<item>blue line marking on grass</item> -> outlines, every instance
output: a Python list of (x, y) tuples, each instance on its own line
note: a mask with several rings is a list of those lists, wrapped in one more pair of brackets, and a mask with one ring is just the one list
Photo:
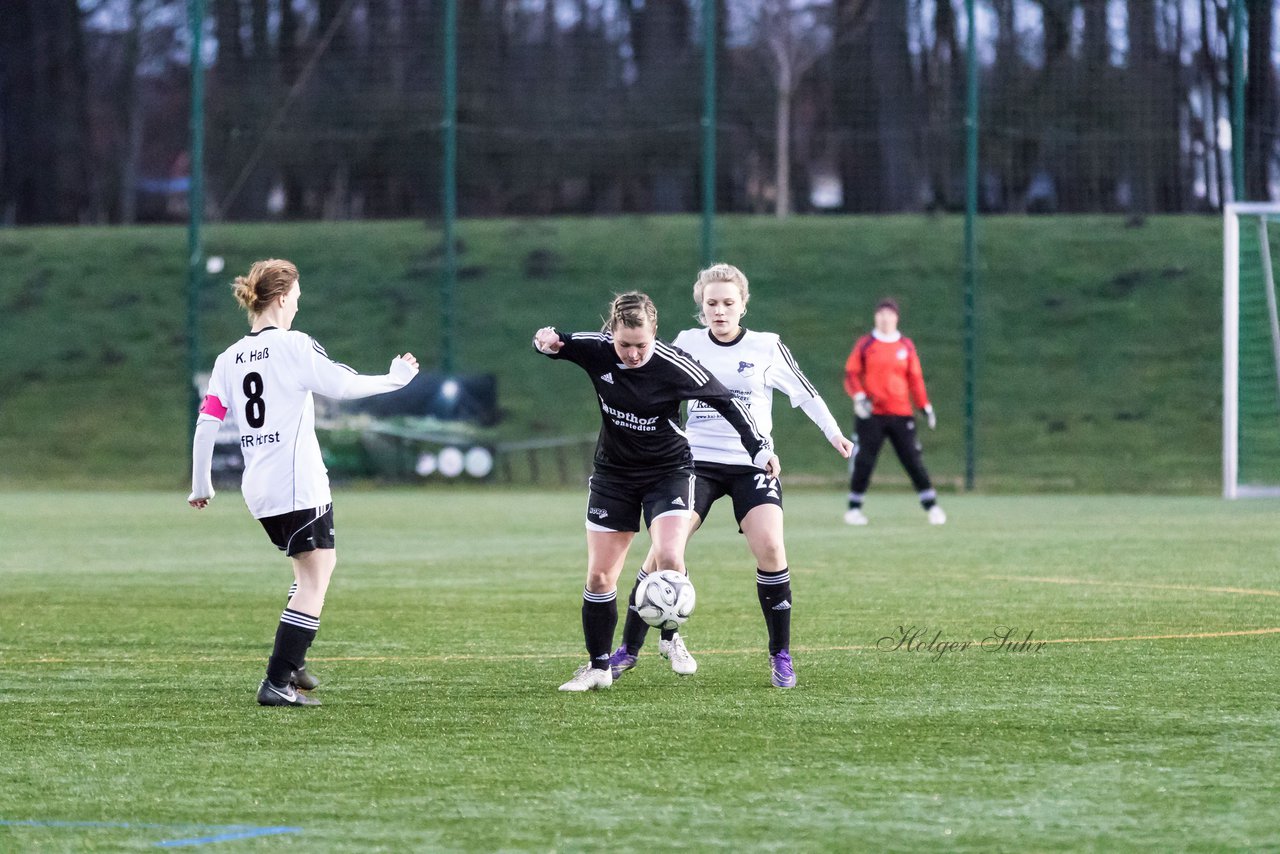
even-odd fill
[(302, 829), (294, 827), (250, 827), (246, 828), (223, 828), (231, 832), (222, 833), (217, 835), (177, 840), (170, 840), (155, 843), (156, 847), (172, 848), (207, 844), (240, 839), (277, 835), (300, 833)]
[(265, 827), (242, 825), (212, 825), (137, 823), (123, 822), (34, 820), (0, 820), (0, 826), (59, 828), (94, 828), (140, 830), (187, 831), (203, 832), (216, 831), (214, 834), (182, 839), (166, 840), (154, 843), (155, 847), (173, 848), (194, 846), (241, 839), (286, 834), (301, 833), (303, 829), (298, 827)]

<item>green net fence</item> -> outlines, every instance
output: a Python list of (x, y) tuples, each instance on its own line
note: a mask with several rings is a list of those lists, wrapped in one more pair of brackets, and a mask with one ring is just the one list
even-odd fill
[[(414, 349), (430, 367), (496, 378), (498, 413), (488, 442), (558, 448), (521, 471), (578, 471), (556, 457), (597, 423), (577, 377), (516, 353), (539, 324), (595, 329), (611, 293), (636, 287), (655, 297), (665, 337), (694, 324), (690, 286), (708, 251), (743, 268), (754, 286), (748, 325), (779, 331), (846, 427), (852, 423), (841, 382), (844, 359), (881, 295), (899, 298), (941, 420), (926, 440), (928, 463), (945, 486), (965, 471), (964, 210), (971, 193), (978, 207), (977, 426), (980, 483), (995, 488), (1212, 491), (1219, 479), (1220, 412), (1183, 414), (1187, 390), (1220, 387), (1221, 206), (1239, 195), (1259, 201), (1280, 196), (1275, 0), (476, 0), (458, 0), (456, 33), (446, 30), (446, 0), (17, 0), (0, 31), (0, 222), (16, 223), (186, 223), (191, 182), (189, 11), (203, 1), (205, 253), (225, 259), (225, 270), (196, 283), (197, 364), (206, 365), (242, 324), (224, 285), (257, 258), (280, 255), (298, 261), (308, 293), (307, 328), (348, 361), (393, 345)], [(37, 387), (34, 355), (52, 345), (20, 337), (62, 265), (27, 260), (25, 245), (4, 256), (6, 391)], [(65, 276), (77, 282), (108, 279), (101, 270), (126, 270), (137, 292), (171, 293), (182, 273), (155, 258), (183, 258), (182, 249), (120, 248)], [(835, 484), (843, 469), (806, 420), (779, 415), (777, 432), (793, 473)], [(456, 171), (446, 180), (446, 48), (457, 56)], [(456, 179), (458, 221), (451, 253), (441, 236), (445, 188)], [(978, 71), (972, 123), (967, 78), (970, 35)], [(965, 158), (970, 127), (979, 142), (972, 182)], [(180, 333), (155, 346), (184, 347)], [(890, 463), (883, 478), (905, 482)]]
[(1239, 289), (1238, 482), (1244, 486), (1280, 488), (1280, 341), (1274, 328), (1275, 282), (1269, 259), (1280, 257), (1280, 215), (1241, 216)]

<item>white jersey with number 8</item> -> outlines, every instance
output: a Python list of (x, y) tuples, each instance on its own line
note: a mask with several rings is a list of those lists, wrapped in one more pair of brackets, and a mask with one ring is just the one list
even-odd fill
[(322, 347), (305, 333), (269, 327), (245, 336), (217, 357), (200, 416), (222, 421), (230, 410), (239, 426), (239, 443), (245, 461), (241, 492), (252, 515), (259, 519), (332, 503), (330, 488), (314, 426), (313, 392), (337, 399), (347, 399), (396, 390), (413, 378), (417, 370), (397, 359), (390, 374), (375, 377), (358, 375), (352, 368), (332, 361)]

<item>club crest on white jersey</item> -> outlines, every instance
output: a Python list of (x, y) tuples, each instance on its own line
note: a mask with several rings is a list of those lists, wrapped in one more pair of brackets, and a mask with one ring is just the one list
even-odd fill
[[(675, 345), (691, 354), (732, 392), (749, 410), (758, 430), (767, 437), (772, 433), (772, 391), (777, 390), (788, 395), (794, 407), (820, 395), (800, 370), (787, 348), (774, 333), (744, 330), (738, 340), (727, 345), (714, 339), (707, 328), (683, 330), (673, 341)], [(746, 453), (734, 430), (718, 412), (698, 400), (689, 403), (686, 430), (695, 460), (731, 465), (752, 465), (753, 461)]]

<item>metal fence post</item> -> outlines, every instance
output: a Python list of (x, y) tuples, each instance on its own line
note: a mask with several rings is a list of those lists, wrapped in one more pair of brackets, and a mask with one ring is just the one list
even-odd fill
[(715, 262), (714, 228), (716, 201), (716, 41), (716, 0), (702, 0), (703, 33), (703, 83), (704, 89), (702, 127), (702, 265), (708, 267)]
[(194, 435), (200, 401), (200, 393), (194, 385), (194, 377), (199, 369), (200, 352), (199, 319), (200, 299), (205, 277), (202, 240), (203, 200), (204, 88), (204, 76), (202, 52), (205, 9), (205, 0), (190, 0), (188, 7), (190, 34), (190, 109), (189, 117), (190, 153), (188, 196), (189, 210), (187, 284), (188, 293), (187, 334), (188, 360), (186, 382), (189, 389), (189, 433)]
[(977, 258), (976, 227), (979, 173), (978, 164), (978, 145), (979, 67), (976, 43), (975, 6), (974, 0), (966, 0), (967, 36), (967, 101), (965, 125), (966, 133), (966, 188), (964, 234), (964, 293), (963, 297), (964, 355), (964, 419), (965, 471), (964, 486), (966, 491), (974, 490), (976, 463), (976, 382), (977, 365), (976, 346), (977, 333), (976, 324)]
[(457, 138), (457, 0), (444, 0), (444, 25), (443, 114), (441, 124), (443, 135), (443, 186), (442, 237), (443, 241), (441, 303), (442, 371), (447, 375), (454, 371), (454, 295), (457, 279), (457, 263), (455, 241), (455, 229), (457, 213), (457, 177), (456, 172)]
[(1232, 173), (1233, 201), (1240, 202), (1246, 200), (1245, 165), (1245, 97), (1246, 71), (1245, 50), (1248, 31), (1245, 0), (1229, 0), (1232, 31), (1230, 46), (1232, 74), (1231, 107)]

